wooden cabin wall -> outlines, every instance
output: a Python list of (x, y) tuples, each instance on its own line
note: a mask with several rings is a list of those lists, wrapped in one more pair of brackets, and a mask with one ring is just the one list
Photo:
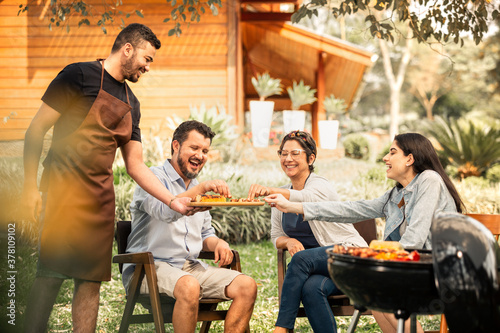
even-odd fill
[[(227, 6), (225, 0), (218, 16), (207, 13), (203, 15), (200, 22), (188, 26), (183, 24), (181, 38), (167, 36), (169, 30), (173, 27), (173, 23), (162, 23), (172, 8), (163, 0), (133, 0), (124, 2), (118, 9), (126, 13), (141, 9), (144, 18), (132, 14), (128, 19), (124, 18), (125, 24), (136, 22), (148, 25), (162, 42), (162, 47), (158, 50), (150, 71), (136, 83), (128, 83), (141, 102), (142, 115), (141, 126), (143, 133), (152, 128), (169, 135), (170, 131), (164, 126), (166, 118), (174, 114), (184, 117), (189, 115), (190, 106), (199, 106), (204, 102), (207, 108), (220, 104), (230, 114), (236, 110), (227, 110), (228, 100), (228, 84), (227, 61), (228, 47)], [(86, 61), (107, 57), (116, 36), (119, 32), (120, 19), (107, 27), (107, 34), (103, 34), (99, 27), (77, 26), (79, 19), (72, 19), (70, 31), (56, 27), (49, 31), (47, 17), (39, 19), (45, 1), (40, 1), (41, 5), (32, 7), (28, 13), (18, 15), (20, 1), (16, 0), (5, 0), (0, 3), (0, 140), (23, 140), (25, 132), (41, 103), (40, 99), (49, 83), (63, 67), (73, 62)], [(100, 0), (91, 0), (87, 2), (100, 6)]]

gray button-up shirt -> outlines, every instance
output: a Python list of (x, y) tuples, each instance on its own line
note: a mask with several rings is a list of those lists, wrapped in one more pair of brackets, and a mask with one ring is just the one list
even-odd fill
[[(202, 248), (204, 240), (209, 237), (216, 237), (215, 232), (211, 224), (211, 214), (207, 211), (197, 213), (191, 216), (185, 216), (171, 209), (165, 204), (149, 194), (138, 185), (135, 190), (131, 205), (132, 221), (132, 229), (128, 240), (127, 253), (133, 253), (151, 251), (155, 260), (161, 260), (181, 269), (186, 260), (196, 260)], [(177, 195), (186, 191), (185, 183), (172, 166), (169, 159), (160, 167), (152, 167), (151, 170), (173, 195)], [(135, 265), (125, 264), (123, 272), (123, 280), (127, 287)], [(189, 188), (196, 186), (199, 182), (195, 178), (189, 183)]]
[[(352, 223), (372, 218), (382, 217), (386, 219), (384, 234), (384, 239), (398, 240), (406, 248), (431, 249), (430, 229), (433, 217), (440, 212), (456, 212), (456, 205), (443, 180), (439, 174), (432, 170), (425, 170), (419, 174), (404, 188), (396, 187), (388, 191), (382, 196), (373, 200), (364, 200), (347, 202), (303, 202), (304, 216), (305, 221), (314, 219), (326, 221)], [(399, 229), (405, 218), (407, 223), (403, 236), (399, 236)], [(405, 204), (401, 207), (397, 207), (403, 197)]]

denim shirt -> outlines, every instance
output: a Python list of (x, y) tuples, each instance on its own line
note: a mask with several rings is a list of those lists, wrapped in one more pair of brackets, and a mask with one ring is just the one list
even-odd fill
[[(395, 187), (377, 199), (341, 202), (303, 202), (304, 220), (315, 219), (334, 222), (353, 223), (372, 218), (386, 218), (384, 241), (391, 236), (391, 240), (398, 240), (406, 248), (431, 249), (431, 239), (430, 230), (433, 217), (440, 212), (456, 212), (456, 205), (443, 180), (439, 174), (432, 170), (425, 170), (419, 174), (404, 188)], [(403, 235), (399, 237), (399, 229), (405, 218), (407, 223), (406, 229)], [(402, 207), (397, 207), (403, 198), (405, 203)]]
[[(217, 237), (211, 223), (211, 216), (208, 211), (200, 212), (190, 216), (185, 216), (171, 209), (165, 204), (146, 192), (138, 185), (135, 190), (131, 205), (132, 221), (132, 230), (128, 238), (127, 253), (133, 253), (151, 251), (155, 260), (163, 261), (181, 269), (186, 260), (195, 261), (202, 249), (203, 241), (209, 237)], [(174, 196), (186, 191), (185, 183), (172, 166), (168, 159), (163, 166), (150, 168), (162, 183)], [(127, 289), (135, 265), (125, 264), (122, 278)], [(190, 183), (188, 189), (199, 184), (194, 178)], [(208, 265), (200, 261), (204, 267)]]

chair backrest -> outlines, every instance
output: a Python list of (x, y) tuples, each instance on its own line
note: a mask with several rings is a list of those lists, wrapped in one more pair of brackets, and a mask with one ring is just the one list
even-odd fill
[(470, 217), (471, 217), (480, 222), (488, 228), (498, 241), (500, 233), (500, 215), (498, 214), (465, 214)]
[[(118, 221), (117, 223), (117, 227), (115, 237), (117, 242), (118, 254), (122, 254), (126, 253), (127, 244), (128, 238), (131, 232), (131, 221)], [(120, 263), (119, 266), (120, 273), (122, 273), (122, 270), (123, 264)]]
[(361, 222), (354, 223), (354, 227), (367, 243), (369, 245), (372, 240), (376, 240), (377, 239), (377, 235), (376, 224), (375, 219), (368, 219), (370, 220), (359, 221)]

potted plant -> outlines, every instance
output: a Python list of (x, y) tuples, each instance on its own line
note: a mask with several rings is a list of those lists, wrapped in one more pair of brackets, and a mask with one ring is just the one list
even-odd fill
[(300, 111), (300, 107), (304, 105), (311, 104), (317, 100), (316, 96), (315, 98), (316, 89), (311, 89), (310, 85), (305, 85), (302, 79), (298, 84), (294, 79), (292, 87), (288, 87), (287, 90), (292, 106), (292, 110), (287, 110), (283, 111), (284, 134), (288, 133), (294, 130), (304, 130), (305, 124), (305, 111)]
[(250, 101), (250, 109), (251, 123), (252, 139), (254, 147), (267, 147), (269, 142), (269, 135), (271, 126), (273, 110), (274, 110), (274, 101), (265, 101), (266, 98), (273, 95), (280, 95), (283, 91), (280, 79), (275, 79), (270, 77), (269, 73), (266, 72), (261, 75), (259, 74), (251, 79), (252, 84), (259, 95), (259, 101)]
[(336, 149), (337, 145), (338, 132), (339, 128), (339, 122), (336, 118), (340, 115), (345, 113), (347, 109), (347, 106), (344, 99), (339, 99), (332, 94), (325, 98), (323, 102), (323, 106), (326, 112), (326, 116), (327, 120), (322, 120), (318, 122), (319, 133), (320, 141), (320, 147), (326, 149)]

